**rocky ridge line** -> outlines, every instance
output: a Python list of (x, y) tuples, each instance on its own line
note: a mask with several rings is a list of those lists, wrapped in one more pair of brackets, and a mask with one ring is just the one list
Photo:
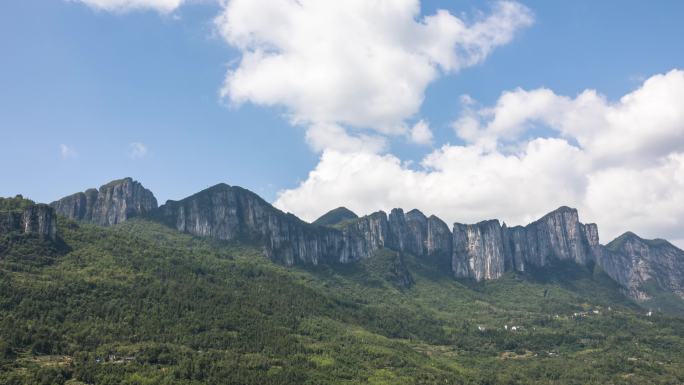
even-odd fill
[(61, 214), (70, 218), (107, 226), (115, 224), (134, 216), (146, 216), (188, 234), (228, 241), (239, 240), (261, 244), (268, 257), (285, 265), (331, 263), (349, 263), (370, 257), (379, 249), (386, 248), (420, 257), (430, 256), (439, 263), (450, 267), (454, 276), (478, 281), (498, 279), (507, 271), (525, 272), (529, 266), (544, 267), (557, 260), (570, 261), (585, 266), (597, 264), (611, 277), (623, 286), (632, 298), (639, 300), (649, 297), (641, 287), (653, 277), (660, 287), (684, 297), (684, 252), (666, 242), (654, 244), (644, 240), (631, 238), (608, 247), (600, 245), (597, 225), (580, 223), (577, 210), (567, 207), (562, 207), (525, 226), (508, 227), (495, 219), (473, 224), (454, 223), (452, 230), (437, 216), (427, 216), (415, 209), (406, 213), (401, 209), (392, 209), (388, 216), (383, 210), (361, 217), (344, 208), (335, 209), (317, 221), (328, 225), (309, 224), (291, 214), (280, 211), (249, 190), (224, 184), (219, 184), (179, 201), (168, 201), (157, 209), (155, 197), (139, 183), (127, 178), (102, 186), (99, 191), (91, 190), (64, 198), (51, 204)]
[(99, 190), (91, 189), (71, 195), (49, 204), (57, 213), (67, 218), (103, 226), (111, 226), (136, 216), (141, 216), (151, 213), (157, 209), (157, 202), (152, 192), (144, 188), (140, 183), (129, 178), (119, 179), (101, 186)]

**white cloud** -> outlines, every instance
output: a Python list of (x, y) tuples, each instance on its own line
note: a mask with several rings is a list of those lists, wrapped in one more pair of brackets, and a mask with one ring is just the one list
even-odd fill
[(223, 12), (216, 20), (216, 25), (227, 42), (240, 50), (242, 55), (238, 65), (227, 74), (222, 95), (235, 103), (249, 102), (267, 106), (285, 106), (293, 124), (314, 125), (334, 125), (347, 128), (370, 129), (385, 135), (406, 134), (405, 120), (415, 115), (422, 103), (426, 87), (442, 73), (450, 73), (483, 61), (494, 48), (509, 42), (518, 30), (532, 23), (533, 17), (527, 8), (515, 2), (496, 2), (489, 16), (483, 16), (469, 24), (444, 10), (428, 16), (420, 15), (420, 0), (228, 0)]
[(410, 133), (410, 140), (416, 144), (427, 145), (431, 145), (433, 138), (433, 134), (427, 122), (423, 120), (420, 120), (411, 128)]
[(65, 144), (60, 144), (60, 154), (63, 160), (64, 159), (72, 159), (77, 157), (78, 155), (75, 149), (72, 147)]
[[(394, 207), (418, 208), (428, 214), (434, 214), (448, 222), (460, 221), (473, 222), (488, 218), (501, 218), (510, 222), (523, 223), (570, 201), (575, 201), (581, 196), (586, 180), (587, 164), (580, 150), (559, 139), (539, 139), (529, 143), (521, 153), (515, 155), (487, 152), (474, 146), (445, 146), (426, 157), (418, 169), (408, 167), (395, 156), (364, 153), (343, 153), (331, 150), (324, 152), (319, 163), (304, 182), (295, 189), (282, 191), (275, 204), (278, 208), (293, 212), (305, 219), (312, 220), (328, 210), (342, 204), (359, 213), (369, 213), (380, 209), (389, 210)], [(554, 175), (563, 174), (568, 178), (559, 184)]]
[[(497, 47), (510, 42), (516, 32), (534, 22), (529, 9), (513, 1), (497, 1), (489, 14), (481, 14), (467, 22), (443, 10), (431, 15), (421, 15), (420, 0), (220, 0), (224, 10), (214, 21), (223, 38), (242, 53), (240, 59), (227, 75), (220, 94), (230, 102), (284, 107), (292, 124), (306, 125), (306, 140), (313, 149), (322, 153), (319, 163), (300, 186), (280, 192), (275, 205), (310, 220), (341, 203), (361, 214), (394, 207), (417, 208), (449, 221), (473, 222), (488, 218), (500, 218), (511, 224), (524, 224), (561, 205), (577, 206), (584, 221), (598, 221), (604, 242), (628, 229), (647, 237), (664, 237), (684, 243), (684, 112), (684, 71), (676, 70), (649, 78), (636, 90), (613, 102), (592, 89), (575, 96), (559, 95), (547, 88), (503, 92), (495, 105), (482, 108), (469, 96), (460, 97), (465, 112), (452, 125), (465, 145), (445, 145), (426, 156), (417, 168), (387, 153), (387, 135), (404, 135), (417, 144), (432, 144), (430, 125), (421, 120), (411, 128), (405, 123), (417, 117), (427, 86), (439, 77), (482, 62)], [(79, 0), (95, 8), (111, 11), (150, 9), (166, 14), (178, 8), (185, 0)], [(133, 158), (145, 157), (148, 149), (141, 143), (131, 143), (129, 155)], [(553, 137), (529, 139), (539, 125)], [(65, 145), (60, 146), (64, 158), (75, 157), (77, 152)]]
[(95, 9), (116, 12), (124, 12), (128, 11), (149, 9), (157, 11), (164, 14), (168, 14), (178, 8), (186, 0), (71, 0), (69, 1), (81, 2)]
[(323, 151), (326, 149), (332, 149), (345, 152), (370, 152), (374, 153), (383, 151), (387, 145), (386, 140), (383, 136), (365, 134), (351, 135), (340, 125), (320, 123), (311, 125), (306, 132), (306, 139), (308, 144), (316, 151)]
[[(446, 145), (425, 157), (419, 167), (410, 167), (393, 155), (324, 151), (318, 165), (298, 187), (280, 192), (275, 205), (310, 220), (341, 204), (361, 214), (396, 207), (420, 209), (428, 214), (435, 214), (447, 221), (474, 222), (490, 218), (504, 219), (508, 224), (524, 224), (562, 205), (578, 207), (582, 221), (597, 221), (604, 243), (628, 229), (643, 236), (680, 240), (684, 238), (684, 125), (684, 72), (676, 70), (649, 78), (636, 90), (613, 102), (590, 89), (573, 98), (556, 94), (549, 89), (519, 90), (504, 93), (493, 107), (474, 109), (475, 102), (468, 98), (465, 112), (454, 125), (459, 135), (467, 142), (463, 145)], [(556, 138), (529, 138), (529, 129), (540, 123), (557, 134)]]
[(470, 143), (480, 143), (491, 144), (502, 141), (515, 141), (530, 128), (540, 124), (553, 130), (565, 137), (575, 139), (593, 158), (616, 163), (653, 161), (676, 150), (684, 148), (684, 83), (684, 71), (673, 70), (665, 74), (656, 75), (646, 80), (640, 88), (624, 96), (614, 104), (593, 90), (586, 90), (574, 98), (558, 95), (547, 89), (539, 89), (528, 91), (520, 89), (503, 93), (494, 107), (481, 109), (476, 111), (470, 110), (453, 125), (459, 136)]
[(138, 142), (134, 142), (129, 144), (128, 153), (129, 158), (134, 159), (139, 159), (144, 158), (147, 154), (148, 153), (148, 149), (146, 145), (142, 143)]
[(608, 234), (617, 234), (631, 229), (643, 237), (652, 238), (657, 237), (676, 240), (684, 238), (684, 152), (678, 152), (659, 159), (654, 165), (643, 168), (621, 166), (597, 170), (589, 175), (589, 182), (584, 202), (587, 213), (603, 226), (602, 230)]

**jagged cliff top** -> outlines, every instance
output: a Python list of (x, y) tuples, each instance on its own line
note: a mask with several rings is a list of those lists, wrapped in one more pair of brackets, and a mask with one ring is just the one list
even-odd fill
[[(224, 190), (238, 191), (247, 195), (275, 211), (279, 212), (307, 225), (309, 224), (290, 213), (286, 213), (274, 207), (255, 193), (247, 189), (237, 186), (232, 186), (225, 183), (218, 183), (183, 199), (177, 200), (167, 200), (166, 204), (172, 204), (194, 199), (213, 192)], [(347, 224), (361, 218), (356, 214), (347, 208), (342, 206), (328, 212), (310, 224), (322, 226), (328, 226), (336, 228), (343, 224)], [(656, 239), (650, 240), (644, 239), (631, 232), (626, 232), (611, 242), (606, 246), (612, 249), (617, 249), (623, 246), (626, 241), (631, 240), (637, 240), (651, 247), (662, 246), (666, 245), (677, 248), (667, 241), (662, 239)], [(532, 223), (539, 222), (549, 217), (563, 213), (570, 213), (577, 214), (577, 209), (567, 206), (561, 206)], [(102, 185), (99, 189), (106, 189), (124, 183), (140, 183), (130, 177), (119, 178)], [(478, 222), (477, 225), (484, 225), (492, 223), (499, 223), (499, 219), (489, 219)], [(377, 211), (362, 217), (388, 216), (384, 211)], [(412, 209), (405, 214), (424, 215), (418, 209)], [(440, 218), (434, 215), (430, 215), (430, 219), (442, 221)], [(98, 191), (92, 188), (85, 191), (85, 193), (94, 192)], [(17, 198), (0, 198), (5, 202)], [(61, 199), (72, 197), (84, 192), (80, 192)], [(2, 204), (8, 205), (0, 202), (0, 209), (3, 208)], [(524, 227), (518, 225), (510, 228)], [(453, 225), (462, 225), (458, 222)]]

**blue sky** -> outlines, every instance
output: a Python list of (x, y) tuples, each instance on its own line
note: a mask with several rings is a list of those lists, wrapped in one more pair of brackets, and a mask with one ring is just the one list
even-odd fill
[[(20, 194), (45, 202), (128, 175), (154, 191), (160, 201), (181, 198), (219, 182), (246, 187), (274, 202), (282, 190), (297, 191), (312, 170), (320, 166), (325, 149), (315, 148), (306, 140), (307, 124), (291, 124), (291, 106), (276, 103), (268, 106), (248, 101), (239, 105), (219, 96), (227, 71), (237, 67), (244, 51), (220, 36), (213, 21), (224, 7), (212, 1), (189, 2), (168, 13), (148, 9), (109, 12), (77, 1), (45, 0), (0, 1), (0, 135), (1, 141), (0, 162), (5, 165), (0, 191), (0, 197)], [(434, 137), (430, 145), (412, 143), (404, 134), (383, 134), (388, 145), (378, 154), (414, 164), (407, 168), (420, 169), (419, 163), (445, 145), (466, 146), (469, 140), (455, 133), (453, 125), (465, 112), (460, 96), (467, 94), (477, 103), (476, 109), (495, 105), (503, 91), (547, 89), (571, 99), (587, 89), (595, 89), (612, 102), (641, 87), (646, 78), (683, 67), (684, 1), (582, 1), (560, 2), (520, 0), (532, 13), (534, 22), (517, 29), (510, 41), (495, 48), (482, 60), (449, 73), (443, 73), (428, 85), (418, 112), (404, 119), (409, 127), (421, 118), (428, 123)], [(419, 19), (444, 8), (467, 23), (492, 12), (494, 2), (423, 0)], [(527, 129), (517, 140), (563, 136), (548, 122)], [(305, 217), (334, 204), (329, 197), (325, 204), (307, 211), (297, 202), (283, 200), (280, 205)], [(448, 218), (467, 219), (489, 215), (489, 211), (446, 208)], [(676, 229), (684, 215), (675, 214), (669, 227), (644, 227), (645, 233), (660, 231), (679, 239)], [(596, 210), (596, 204), (583, 203), (588, 193), (583, 193), (571, 204)], [(352, 201), (341, 202), (364, 212), (366, 205)], [(534, 207), (530, 216), (553, 207)], [(510, 212), (511, 221), (528, 219)], [(608, 216), (592, 213), (593, 217), (609, 222)], [(673, 148), (653, 159), (679, 152)], [(381, 207), (396, 202), (377, 200)], [(568, 138), (575, 146), (580, 139)], [(379, 188), (379, 194), (390, 194)]]

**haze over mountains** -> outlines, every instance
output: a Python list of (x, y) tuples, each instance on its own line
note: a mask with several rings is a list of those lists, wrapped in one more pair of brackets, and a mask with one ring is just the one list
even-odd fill
[[(80, 221), (106, 226), (114, 225), (133, 217), (147, 217), (184, 233), (226, 241), (246, 241), (259, 244), (270, 259), (289, 266), (294, 264), (351, 263), (371, 257), (378, 250), (385, 248), (418, 256), (430, 257), (451, 268), (454, 277), (478, 281), (499, 279), (506, 271), (523, 272), (531, 268), (544, 268), (558, 261), (569, 261), (584, 266), (598, 266), (622, 287), (625, 293), (634, 300), (643, 302), (668, 294), (684, 299), (684, 252), (665, 240), (645, 240), (629, 231), (606, 245), (599, 244), (599, 232), (596, 224), (581, 224), (577, 210), (564, 206), (525, 226), (509, 227), (495, 219), (473, 224), (454, 223), (451, 227), (435, 216), (427, 217), (418, 210), (393, 209), (389, 215), (381, 211), (361, 217), (344, 208), (335, 209), (311, 224), (275, 208), (255, 194), (243, 188), (221, 184), (216, 185), (179, 201), (169, 201), (158, 207), (153, 193), (129, 177), (105, 184), (99, 190), (91, 189), (61, 199), (50, 204), (57, 214)], [(44, 221), (55, 220), (48, 213)]]

